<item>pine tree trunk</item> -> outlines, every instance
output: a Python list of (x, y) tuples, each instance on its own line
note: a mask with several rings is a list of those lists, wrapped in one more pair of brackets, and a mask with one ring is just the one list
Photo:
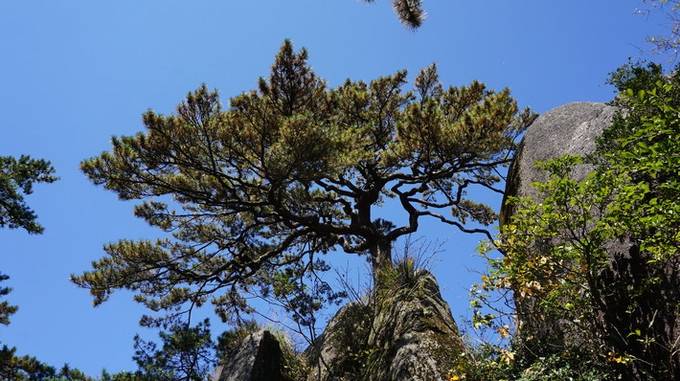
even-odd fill
[(392, 247), (392, 241), (380, 241), (373, 245), (370, 250), (372, 263), (372, 270), (374, 281), (374, 285), (378, 284), (377, 283), (378, 275), (381, 270), (392, 267), (392, 257), (391, 253)]

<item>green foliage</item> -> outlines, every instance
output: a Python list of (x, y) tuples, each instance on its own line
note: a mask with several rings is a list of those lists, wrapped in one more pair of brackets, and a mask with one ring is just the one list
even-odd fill
[(309, 369), (301, 354), (294, 349), (287, 334), (283, 331), (274, 327), (268, 327), (267, 329), (277, 340), (279, 342), (283, 360), (281, 365), (282, 371), (282, 376), (285, 381), (305, 381), (309, 373)]
[[(647, 90), (650, 85), (663, 78), (663, 70), (661, 65), (653, 63), (642, 64), (640, 63), (629, 62), (619, 68), (611, 74), (608, 82), (618, 90), (622, 94), (627, 94), (629, 90), (636, 94), (643, 90)], [(613, 140), (608, 138), (602, 140)]]
[[(56, 181), (53, 168), (49, 162), (41, 159), (33, 159), (23, 154), (19, 159), (7, 156), (0, 156), (0, 228), (6, 227), (10, 229), (21, 228), (32, 234), (40, 234), (45, 229), (37, 223), (37, 216), (24, 201), (24, 197), (32, 193), (34, 183), (50, 183)], [(17, 311), (17, 307), (3, 300), (0, 304), (0, 324), (9, 325), (9, 316)], [(0, 287), (0, 297), (6, 296), (11, 292), (11, 288)], [(6, 275), (0, 274), (0, 283), (10, 278)]]
[(345, 291), (334, 291), (330, 284), (322, 279), (318, 274), (329, 270), (331, 266), (320, 260), (314, 260), (309, 262), (295, 262), (270, 274), (264, 275), (261, 281), (261, 295), (264, 300), (284, 308), (289, 314), (301, 333), (307, 335), (310, 340), (314, 338), (317, 328), (317, 314), (324, 307), (330, 304), (339, 305), (347, 295)]
[(515, 380), (520, 381), (598, 381), (615, 380), (616, 378), (610, 374), (609, 369), (603, 369), (579, 358), (573, 358), (557, 355), (553, 355), (548, 357), (541, 357), (521, 372), (520, 376)]
[(343, 355), (331, 361), (325, 361), (318, 352), (313, 352), (310, 356), (318, 367), (322, 368), (335, 379), (342, 380), (362, 380), (366, 378), (366, 372), (369, 359), (373, 356), (377, 348), (370, 346), (368, 340), (372, 327), (374, 315), (374, 310), (371, 304), (357, 301), (346, 305), (339, 312), (339, 316), (334, 319), (336, 323), (324, 339), (330, 341), (330, 345), (334, 348), (341, 348)]
[[(493, 325), (496, 315), (481, 313), (492, 292), (512, 290), (517, 303), (532, 306), (533, 314), (522, 318), (533, 324), (540, 321), (572, 339), (526, 337), (522, 335), (522, 327), (512, 343), (530, 359), (545, 353), (546, 360), (531, 366), (526, 372), (545, 375), (545, 367), (553, 367), (557, 358), (569, 351), (576, 351), (590, 362), (628, 379), (673, 379), (680, 375), (680, 359), (677, 353), (677, 319), (680, 281), (676, 274), (680, 261), (680, 119), (680, 74), (664, 76), (659, 65), (628, 65), (613, 74), (612, 81), (621, 91), (614, 103), (621, 110), (600, 140), (595, 154), (586, 158), (567, 156), (541, 163), (541, 168), (549, 173), (548, 181), (534, 184), (541, 202), (528, 198), (511, 199), (517, 211), (502, 229), (497, 245), (503, 254), (502, 258), (489, 258), (491, 267), (475, 290), (479, 298), (473, 302), (480, 324)], [(575, 167), (586, 163), (595, 169), (581, 181), (574, 180), (571, 174)], [(575, 362), (556, 368), (553, 379), (567, 378), (576, 371)], [(523, 379), (537, 379), (529, 374)]]
[(217, 346), (217, 359), (220, 361), (230, 358), (239, 348), (243, 341), (250, 335), (260, 329), (260, 326), (254, 321), (250, 320), (239, 323), (234, 329), (225, 331), (218, 337)]
[(53, 367), (43, 363), (33, 357), (27, 356), (16, 356), (16, 349), (3, 346), (0, 350), (0, 380), (26, 381), (95, 381), (78, 370), (65, 365), (58, 371)]
[(190, 326), (176, 318), (153, 319), (146, 317), (142, 319), (142, 326), (162, 328), (159, 334), (160, 343), (144, 340), (137, 334), (134, 339), (135, 353), (133, 357), (139, 368), (135, 371), (129, 371), (112, 374), (106, 371), (102, 372), (99, 381), (207, 381), (216, 363), (216, 348), (211, 337), (209, 320), (205, 320), (194, 326)]
[(171, 322), (167, 328), (160, 332), (161, 346), (152, 341), (145, 341), (137, 335), (134, 339), (135, 353), (133, 357), (138, 366), (138, 370), (134, 374), (142, 380), (171, 381), (203, 381), (207, 380), (216, 362), (215, 357), (215, 348), (210, 335), (210, 325), (207, 319), (193, 327), (181, 322)]
[[(421, 26), (424, 20), (426, 15), (422, 7), (422, 0), (392, 0), (392, 4), (395, 12), (403, 24), (411, 28), (417, 28)], [(363, 0), (369, 3), (376, 1), (374, 0)]]
[(449, 372), (448, 380), (455, 381), (486, 381), (490, 380), (503, 381), (602, 381), (618, 379), (611, 375), (611, 369), (604, 367), (599, 363), (593, 363), (587, 358), (572, 352), (563, 352), (558, 355), (528, 359), (517, 358), (515, 353), (508, 349), (488, 344), (469, 345), (466, 351), (460, 355), (455, 364)]
[[(608, 166), (600, 171), (602, 178), (612, 177), (621, 178), (620, 183), (612, 184), (616, 187), (615, 198), (609, 207), (607, 224), (614, 230), (613, 235), (619, 236), (626, 232), (636, 239), (641, 251), (650, 253), (654, 261), (666, 261), (680, 254), (680, 203), (678, 199), (680, 192), (680, 141), (680, 122), (678, 115), (680, 108), (680, 75), (677, 70), (669, 77), (663, 76), (660, 70), (654, 70), (651, 65), (646, 74), (647, 86), (636, 91), (627, 86), (626, 92), (615, 101), (616, 105), (626, 110), (626, 114), (619, 114), (611, 127), (603, 137), (600, 146)], [(635, 78), (621, 84), (637, 83)], [(627, 70), (635, 73), (635, 68)]]
[(382, 269), (379, 273), (377, 279), (377, 283), (373, 292), (376, 293), (384, 293), (392, 295), (397, 290), (404, 288), (412, 288), (418, 286), (418, 269), (414, 258), (406, 256), (398, 261), (397, 261), (393, 267)]
[(512, 369), (508, 364), (500, 360), (500, 349), (496, 346), (485, 344), (480, 345), (468, 345), (465, 351), (452, 361), (447, 376), (447, 380), (454, 381), (482, 381), (489, 380), (506, 381), (512, 379)]
[[(484, 229), (466, 227), (468, 223), (490, 224), (495, 217), (488, 207), (467, 198), (467, 191), (474, 186), (492, 189), (499, 180), (497, 169), (510, 163), (518, 137), (535, 116), (529, 111), (519, 111), (508, 90), (492, 92), (476, 81), (466, 87), (443, 89), (434, 65), (422, 71), (416, 78), (414, 91), (404, 91), (406, 72), (401, 72), (366, 83), (350, 81), (331, 89), (307, 65), (307, 51), (294, 52), (291, 42), (286, 42), (277, 56), (269, 77), (260, 79), (258, 88), (230, 99), (230, 108), (222, 109), (217, 94), (202, 87), (189, 95), (174, 115), (162, 116), (150, 111), (144, 115), (145, 133), (113, 139), (113, 149), (82, 163), (82, 169), (93, 182), (116, 192), (124, 200), (145, 200), (134, 209), (137, 216), (170, 235), (160, 240), (122, 241), (104, 246), (107, 256), (95, 262), (91, 271), (71, 277), (76, 284), (89, 289), (99, 305), (116, 289), (126, 288), (136, 292), (136, 299), (154, 310), (173, 310), (186, 303), (200, 305), (210, 300), (225, 321), (250, 310), (244, 294), (271, 292), (272, 278), (280, 289), (297, 293), (291, 310), (312, 311), (321, 303), (336, 300), (332, 292), (292, 280), (326, 267), (321, 255), (337, 248), (353, 254), (369, 254), (375, 269), (391, 265), (391, 243), (400, 237), (417, 231), (420, 218), (433, 218), (468, 232), (487, 233)], [(372, 210), (387, 198), (395, 198), (410, 217), (403, 227), (372, 217)]]
[(55, 369), (40, 362), (36, 359), (31, 357), (25, 356), (20, 357), (15, 355), (17, 349), (3, 346), (0, 352), (0, 374), (2, 379), (11, 380), (33, 380), (55, 376)]
[[(35, 159), (23, 155), (17, 159), (7, 156), (0, 156), (0, 228), (16, 229), (21, 228), (31, 234), (40, 234), (45, 229), (37, 223), (37, 216), (24, 201), (24, 197), (32, 193), (34, 183), (50, 183), (58, 180), (54, 175), (54, 169), (48, 161)], [(33, 357), (15, 355), (16, 349), (4, 345), (0, 350), (0, 379), (21, 381), (26, 380), (44, 380), (62, 378), (69, 380), (89, 380), (83, 373), (65, 366), (58, 372), (52, 367), (42, 363)], [(6, 325), (10, 323), (9, 317), (17, 311), (18, 307), (10, 304), (3, 300), (0, 304), (0, 324)], [(0, 297), (4, 297), (11, 292), (11, 288), (0, 287)], [(10, 277), (0, 273), (0, 282), (6, 281)]]
[[(102, 381), (207, 381), (215, 363), (215, 353), (210, 334), (208, 321), (204, 322), (192, 327), (174, 322), (159, 334), (162, 343), (160, 347), (155, 343), (142, 340), (139, 336), (135, 336), (135, 354), (133, 358), (138, 366), (138, 371), (122, 372), (111, 374), (105, 370), (97, 380)], [(82, 372), (65, 365), (58, 370), (54, 367), (44, 363), (31, 356), (16, 356), (16, 348), (4, 346), (0, 349), (0, 380), (25, 381), (95, 381), (95, 378), (89, 377)]]
[(23, 155), (18, 159), (7, 156), (0, 156), (0, 228), (5, 227), (12, 229), (21, 228), (32, 234), (41, 234), (44, 228), (37, 223), (37, 215), (25, 203), (24, 196), (31, 194), (35, 183), (50, 183), (56, 181), (53, 168), (49, 162), (41, 159), (33, 159), (28, 156)]
[(100, 376), (99, 381), (152, 381), (150, 380), (146, 380), (142, 377), (132, 372), (122, 372), (111, 374), (104, 370)]
[[(9, 324), (9, 317), (13, 314), (18, 310), (17, 306), (10, 305), (7, 301), (2, 301), (0, 304), (0, 324), (7, 325)], [(4, 287), (0, 287), (0, 297), (8, 295), (11, 292), (11, 288)], [(3, 274), (0, 274), (0, 282), (7, 280), (9, 277)]]

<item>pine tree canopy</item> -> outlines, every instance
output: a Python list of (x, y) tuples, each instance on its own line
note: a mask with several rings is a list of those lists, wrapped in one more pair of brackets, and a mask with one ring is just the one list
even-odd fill
[[(82, 162), (82, 170), (94, 183), (114, 191), (124, 200), (144, 200), (135, 209), (136, 215), (169, 234), (161, 240), (122, 241), (104, 246), (107, 256), (93, 263), (93, 270), (71, 277), (75, 283), (90, 290), (98, 305), (115, 289), (126, 288), (137, 292), (137, 300), (158, 311), (187, 303), (202, 305), (209, 297), (225, 319), (229, 309), (246, 305), (241, 293), (263, 276), (295, 264), (307, 263), (302, 271), (313, 271), (320, 262), (318, 256), (335, 249), (370, 256), (375, 270), (391, 264), (391, 245), (397, 238), (417, 231), (421, 218), (434, 218), (466, 232), (487, 232), (478, 225), (490, 225), (496, 218), (491, 208), (467, 198), (467, 190), (475, 186), (498, 191), (494, 185), (501, 180), (501, 168), (511, 161), (518, 137), (535, 117), (529, 110), (520, 111), (509, 91), (492, 92), (479, 82), (446, 89), (441, 85), (434, 65), (423, 70), (416, 78), (413, 91), (405, 91), (406, 72), (402, 71), (367, 83), (350, 81), (331, 89), (308, 67), (306, 50), (296, 52), (287, 40), (277, 55), (268, 78), (261, 78), (257, 89), (232, 98), (228, 109), (221, 108), (218, 95), (202, 86), (177, 107), (176, 115), (163, 116), (150, 111), (144, 115), (145, 133), (112, 139), (112, 150)], [(408, 218), (403, 226), (372, 217), (372, 211), (388, 198), (396, 200)]]
[(27, 206), (24, 200), (24, 196), (32, 193), (33, 184), (42, 182), (49, 183), (53, 182), (57, 179), (54, 175), (54, 170), (49, 162), (41, 159), (33, 159), (28, 156), (23, 155), (18, 159), (8, 156), (0, 156), (0, 228), (7, 227), (11, 229), (22, 228), (30, 233), (37, 234), (42, 233), (43, 229), (36, 221), (37, 217), (34, 211)]

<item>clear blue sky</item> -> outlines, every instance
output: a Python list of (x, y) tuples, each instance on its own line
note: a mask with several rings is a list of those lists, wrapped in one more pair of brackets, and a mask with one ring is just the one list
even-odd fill
[[(608, 101), (613, 90), (604, 83), (608, 73), (645, 49), (644, 36), (659, 31), (660, 21), (633, 15), (641, 0), (425, 0), (429, 16), (422, 29), (414, 32), (399, 25), (387, 0), (368, 5), (358, 0), (121, 0), (113, 1), (69, 0), (8, 0), (0, 2), (0, 155), (28, 154), (52, 160), (62, 180), (49, 186), (39, 186), (29, 200), (47, 231), (41, 236), (30, 236), (22, 231), (0, 230), (0, 271), (13, 277), (8, 283), (14, 290), (9, 299), (21, 307), (9, 327), (0, 327), (0, 341), (55, 365), (67, 362), (91, 374), (132, 368), (132, 341), (142, 309), (125, 293), (119, 293), (101, 307), (92, 308), (90, 295), (68, 282), (68, 274), (88, 269), (90, 261), (102, 256), (101, 244), (123, 238), (145, 238), (158, 234), (132, 215), (130, 203), (119, 202), (113, 194), (90, 184), (78, 169), (79, 162), (108, 148), (111, 135), (132, 134), (142, 129), (140, 114), (149, 108), (169, 114), (186, 93), (203, 83), (220, 90), (223, 100), (255, 86), (258, 76), (265, 75), (284, 37), (309, 50), (312, 66), (334, 86), (348, 77), (366, 80), (404, 68), (412, 73), (435, 61), (445, 84), (460, 85), (478, 79), (495, 88), (510, 87), (520, 104), (541, 112), (572, 101)], [(468, 316), (467, 288), (478, 277), (472, 270), (481, 268), (473, 249), (479, 237), (466, 236), (442, 225), (428, 224), (421, 231), (421, 237), (443, 241), (445, 252), (435, 257), (434, 270), (455, 316)], [(224, 328), (214, 320), (214, 328)]]

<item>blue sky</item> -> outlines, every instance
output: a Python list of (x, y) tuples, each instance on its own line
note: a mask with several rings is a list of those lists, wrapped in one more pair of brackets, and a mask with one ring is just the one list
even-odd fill
[[(47, 186), (39, 186), (29, 200), (46, 229), (42, 236), (30, 236), (22, 231), (0, 230), (0, 270), (12, 277), (8, 284), (15, 289), (9, 299), (21, 307), (9, 327), (0, 327), (0, 341), (52, 364), (67, 363), (96, 375), (103, 367), (113, 371), (132, 368), (132, 341), (142, 309), (125, 293), (118, 293), (102, 306), (93, 309), (89, 294), (69, 283), (68, 274), (88, 269), (90, 261), (102, 256), (102, 244), (122, 238), (148, 238), (158, 234), (132, 215), (132, 204), (118, 201), (114, 194), (90, 184), (78, 168), (79, 162), (109, 148), (110, 137), (141, 131), (141, 113), (150, 108), (163, 113), (171, 113), (187, 92), (204, 83), (219, 90), (224, 99), (255, 87), (258, 77), (266, 74), (283, 39), (290, 37), (297, 47), (307, 47), (314, 70), (334, 87), (348, 77), (367, 80), (405, 68), (412, 74), (435, 61), (445, 85), (461, 85), (477, 79), (494, 88), (510, 87), (520, 104), (541, 112), (572, 101), (608, 101), (614, 93), (605, 82), (607, 74), (630, 58), (642, 57), (648, 47), (643, 38), (666, 27), (659, 19), (634, 15), (640, 0), (425, 0), (429, 17), (419, 31), (408, 30), (398, 23), (387, 0), (368, 5), (358, 0), (192, 0), (120, 0), (116, 1), (10, 0), (0, 2), (0, 155), (28, 154), (51, 160), (62, 180)], [(443, 243), (444, 252), (436, 256), (432, 265), (455, 316), (468, 316), (467, 290), (481, 266), (473, 251), (479, 237), (463, 235), (445, 226), (425, 224), (418, 236)], [(339, 253), (335, 263), (345, 263), (347, 258)], [(214, 328), (224, 328), (214, 319)], [(498, 198), (488, 202), (498, 206)]]

